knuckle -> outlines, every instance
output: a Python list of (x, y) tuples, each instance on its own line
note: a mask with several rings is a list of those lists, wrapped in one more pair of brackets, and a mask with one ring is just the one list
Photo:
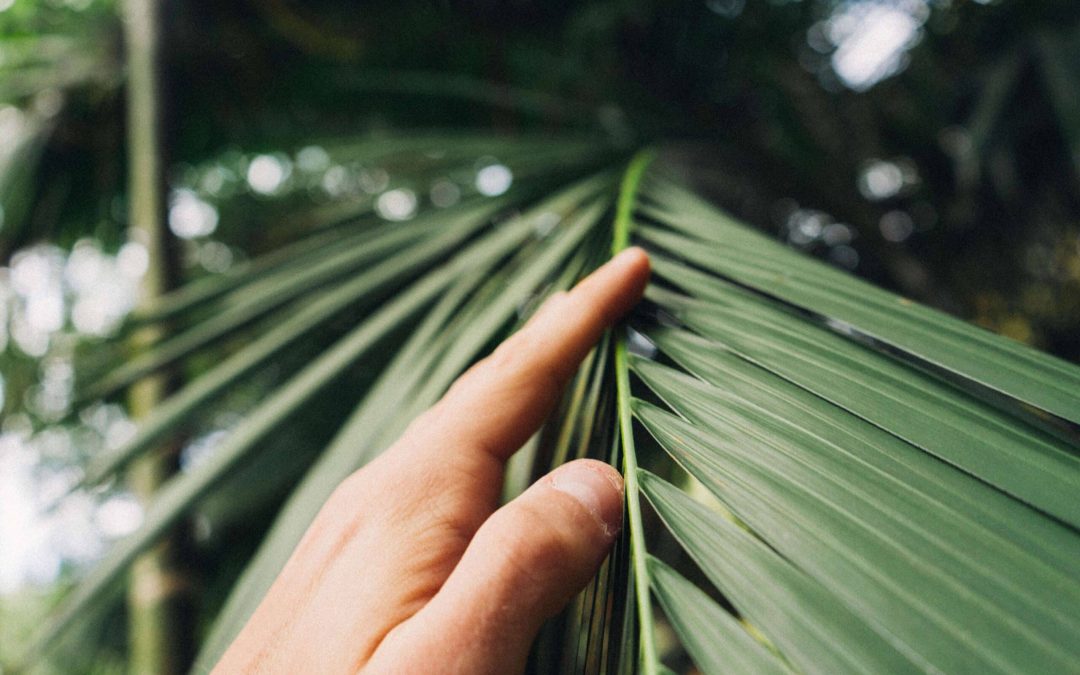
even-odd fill
[(504, 382), (523, 370), (529, 354), (529, 347), (520, 341), (516, 335), (500, 344), (492, 353), (475, 363), (459, 376), (443, 399), (452, 398), (465, 392), (483, 389), (495, 382)]
[(505, 391), (510, 392), (534, 386), (532, 378), (536, 374), (530, 364), (535, 352), (535, 347), (517, 338), (513, 338), (503, 343), (491, 354), (476, 364), (466, 372), (455, 386), (456, 389), (468, 391), (473, 388), (484, 391)]
[(459, 551), (464, 551), (477, 529), (476, 519), (469, 513), (444, 500), (434, 502), (432, 509), (430, 525), (426, 529), (433, 538), (447, 547)]
[(523, 330), (516, 333), (502, 343), (487, 357), (480, 362), (481, 370), (493, 375), (505, 375), (522, 368), (533, 348), (533, 340), (528, 330)]
[(406, 427), (401, 436), (401, 439), (423, 438), (426, 431), (433, 427), (438, 427), (449, 421), (444, 400), (439, 400), (411, 420)]
[(335, 487), (326, 501), (327, 506), (346, 508), (351, 508), (361, 497), (370, 491), (370, 483), (367, 472), (362, 469), (351, 473)]
[(570, 297), (570, 293), (564, 290), (560, 290), (553, 293), (546, 299), (537, 312), (532, 316), (533, 320), (559, 311), (563, 308)]

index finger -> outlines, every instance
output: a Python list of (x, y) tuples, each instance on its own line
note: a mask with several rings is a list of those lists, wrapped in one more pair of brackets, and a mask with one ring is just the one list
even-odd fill
[(636, 247), (625, 250), (577, 284), (571, 291), (557, 294), (548, 299), (524, 327), (501, 344), (493, 353), (470, 368), (422, 419), (422, 433), (429, 448), (433, 440), (440, 448), (440, 461), (491, 459), (500, 471), (503, 463), (537, 430), (556, 404), (566, 383), (605, 330), (632, 308), (641, 298), (649, 276), (649, 262), (645, 251)]

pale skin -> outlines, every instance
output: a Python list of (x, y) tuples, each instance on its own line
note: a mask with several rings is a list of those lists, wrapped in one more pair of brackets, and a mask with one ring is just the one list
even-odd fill
[(559, 467), (503, 507), (498, 507), (506, 460), (537, 430), (556, 404), (568, 380), (602, 334), (641, 298), (650, 271), (646, 254), (631, 247), (568, 291), (552, 296), (523, 328), (461, 376), (437, 404), (421, 415), (383, 455), (345, 480), (328, 499), (257, 610), (215, 669), (214, 673), (521, 673), (537, 629), (588, 584), (609, 551), (622, 522), (623, 490), (620, 474), (602, 461), (578, 460)]

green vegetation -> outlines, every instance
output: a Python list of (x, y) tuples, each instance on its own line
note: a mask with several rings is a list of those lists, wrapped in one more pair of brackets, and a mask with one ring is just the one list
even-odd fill
[[(1068, 72), (1078, 16), (1063, 3), (926, 6), (907, 70), (860, 93), (788, 53), (793, 36), (810, 45), (844, 7), (830, 2), (716, 3), (670, 13), (649, 2), (511, 11), (499, 21), (428, 8), (404, 29), (401, 9), (380, 8), (356, 19), (332, 2), (299, 14), (280, 2), (227, 8), (192, 1), (166, 20), (207, 35), (177, 32), (161, 66), (173, 120), (163, 143), (173, 160), (169, 240), (189, 261), (176, 288), (162, 283), (106, 337), (80, 339), (75, 399), (59, 414), (21, 410), (40, 358), (12, 346), (4, 353), (5, 411), (43, 427), (75, 427), (103, 402), (120, 400), (137, 383), (169, 374), (176, 388), (159, 387), (135, 431), (81, 459), (77, 494), (103, 489), (160, 448), (187, 448), (177, 472), (161, 477), (140, 523), (74, 582), (18, 653), (46, 669), (77, 653), (88, 672), (111, 672), (134, 651), (121, 592), (129, 565), (179, 527), (195, 532), (186, 566), (200, 570), (198, 624), (157, 629), (159, 645), (194, 629), (197, 672), (208, 669), (240, 629), (333, 487), (380, 452), (466, 368), (522, 322), (548, 294), (565, 289), (627, 244), (644, 246), (655, 263), (646, 301), (586, 359), (554, 416), (513, 460), (503, 492), (510, 497), (552, 467), (579, 456), (606, 459), (626, 474), (627, 527), (597, 579), (537, 640), (533, 672), (1065, 672), (1080, 660), (1080, 366), (927, 307), (931, 301), (1075, 360), (1080, 254), (1075, 248), (1080, 166), (1073, 151), (1078, 74)], [(118, 170), (52, 198), (50, 166), (78, 153), (76, 172), (124, 163), (102, 138), (119, 138), (115, 106), (135, 85), (129, 79), (3, 89), (37, 127), (22, 137), (38, 158), (0, 174), (5, 254), (45, 237), (67, 244), (91, 234), (114, 249), (136, 221), (109, 200), (137, 201)], [(502, 81), (474, 80), (484, 48), (504, 44)], [(67, 134), (94, 114), (111, 122), (78, 151)], [(111, 31), (114, 6), (91, 2), (92, 22), (66, 27), (75, 41), (90, 24)], [(66, 97), (60, 111), (38, 120), (32, 102), (51, 86)], [(566, 53), (556, 74), (542, 32), (556, 29)], [(9, 25), (45, 20), (16, 0)], [(435, 30), (440, 21), (473, 28), (459, 42)], [(1018, 121), (1012, 107), (1031, 100), (1034, 112)], [(442, 76), (429, 67), (452, 44)], [(785, 242), (745, 222), (777, 226)], [(976, 63), (981, 85), (958, 73)], [(374, 39), (389, 26), (401, 44)]]

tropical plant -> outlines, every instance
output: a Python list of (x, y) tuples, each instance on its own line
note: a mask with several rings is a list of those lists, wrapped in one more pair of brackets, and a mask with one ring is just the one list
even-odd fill
[[(502, 139), (461, 135), (363, 141), (330, 149), (334, 163), (412, 167), (417, 183), (433, 175), (473, 174), (473, 157), (490, 155), (493, 181), (451, 206), (426, 206), (410, 221), (378, 219), (372, 200), (334, 207), (326, 221), (296, 233), (293, 242), (226, 275), (211, 277), (165, 296), (132, 320), (133, 327), (167, 318), (185, 328), (111, 370), (94, 384), (93, 395), (106, 395), (164, 366), (188, 360), (211, 347), (220, 360), (161, 404), (127, 443), (92, 466), (86, 481), (101, 482), (229, 394), (257, 383), (258, 398), (213, 454), (163, 486), (138, 532), (119, 543), (69, 597), (36, 644), (44, 650), (103, 596), (131, 560), (185, 514), (226, 500), (233, 518), (257, 508), (298, 477), (273, 525), (249, 560), (204, 642), (197, 670), (207, 670), (244, 623), (311, 519), (337, 483), (377, 455), (476, 358), (508, 333), (546, 294), (568, 286), (632, 240), (650, 250), (655, 273), (643, 307), (592, 351), (544, 429), (513, 459), (505, 490), (509, 498), (542, 473), (572, 457), (601, 457), (622, 467), (627, 487), (625, 532), (594, 584), (540, 638), (533, 665), (537, 672), (661, 672), (671, 629), (701, 672), (1066, 672), (1080, 660), (1080, 441), (1080, 368), (864, 283), (763, 236), (690, 193), (651, 151), (639, 152), (621, 172), (617, 151), (594, 139)], [(290, 454), (290, 425), (304, 416), (336, 428), (328, 397), (351, 412), (324, 449)], [(280, 361), (286, 349), (307, 353), (307, 358)]]
[[(931, 298), (930, 274), (873, 234), (901, 209), (943, 221), (933, 232), (938, 290), (972, 274), (975, 222), (1011, 246), (1020, 220), (1055, 243), (1071, 241), (1066, 222), (1075, 199), (1077, 123), (1070, 2), (935, 6), (908, 81), (855, 97), (815, 85), (825, 54), (787, 54), (847, 2), (750, 3), (711, 2), (674, 12), (664, 3), (583, 3), (581, 10), (518, 3), (538, 32), (564, 30), (558, 60), (516, 23), (452, 17), (452, 33), (468, 36), (445, 70), (439, 12), (373, 10), (363, 41), (315, 24), (281, 3), (181, 2), (168, 69), (185, 94), (169, 102), (188, 124), (165, 143), (126, 141), (158, 167), (135, 175), (164, 174), (163, 149), (179, 160), (172, 187), (198, 213), (215, 200), (224, 251), (241, 259), (222, 274), (187, 271), (189, 283), (140, 307), (115, 338), (84, 345), (75, 411), (167, 372), (187, 383), (158, 402), (131, 438), (85, 465), (84, 489), (100, 490), (163, 445), (213, 446), (162, 485), (141, 526), (74, 587), (26, 651), (32, 656), (61, 651), (93, 661), (99, 617), (117, 617), (124, 570), (179, 522), (195, 522), (204, 574), (200, 670), (208, 669), (249, 615), (320, 505), (340, 480), (378, 454), (471, 363), (526, 318), (545, 296), (569, 285), (631, 241), (651, 251), (655, 275), (644, 304), (588, 357), (553, 417), (511, 463), (504, 494), (509, 499), (546, 470), (575, 457), (599, 457), (623, 468), (627, 485), (626, 530), (595, 583), (541, 634), (530, 666), (534, 672), (655, 672), (696, 668), (704, 672), (1067, 671), (1080, 661), (1080, 501), (1080, 372), (1076, 367), (887, 293), (780, 244), (695, 195), (692, 184), (760, 213), (781, 196), (834, 211), (839, 232), (861, 233), (862, 272)], [(89, 233), (115, 244), (127, 223), (146, 226), (154, 217), (116, 215), (138, 199), (122, 182), (120, 100), (137, 98), (117, 61), (119, 29), (111, 0), (36, 6), (20, 0), (0, 20), (0, 100), (20, 106), (17, 142), (0, 148), (0, 257), (46, 236), (68, 244)], [(1034, 336), (1064, 353), (1075, 353), (1076, 274), (1047, 275), (1015, 295), (1043, 297)], [(926, 175), (925, 186), (882, 197), (855, 189), (881, 154), (910, 155)], [(465, 77), (508, 41), (509, 84)], [(724, 141), (720, 156), (672, 142), (632, 155), (645, 137), (682, 136)], [(280, 39), (259, 42), (240, 29), (253, 8)], [(828, 255), (823, 234), (797, 241), (790, 217), (783, 230), (794, 244)], [(396, 134), (349, 116), (391, 111)], [(416, 21), (412, 41), (366, 39)], [(4, 376), (38, 365), (7, 349)], [(1017, 21), (1035, 27), (1007, 40), (989, 39)], [(251, 180), (257, 167), (270, 171), (272, 199)], [(296, 100), (325, 108), (320, 116), (293, 115)], [(975, 70), (985, 85), (972, 92), (959, 73)], [(227, 96), (243, 72), (248, 95)], [(235, 143), (267, 154), (220, 150)]]

